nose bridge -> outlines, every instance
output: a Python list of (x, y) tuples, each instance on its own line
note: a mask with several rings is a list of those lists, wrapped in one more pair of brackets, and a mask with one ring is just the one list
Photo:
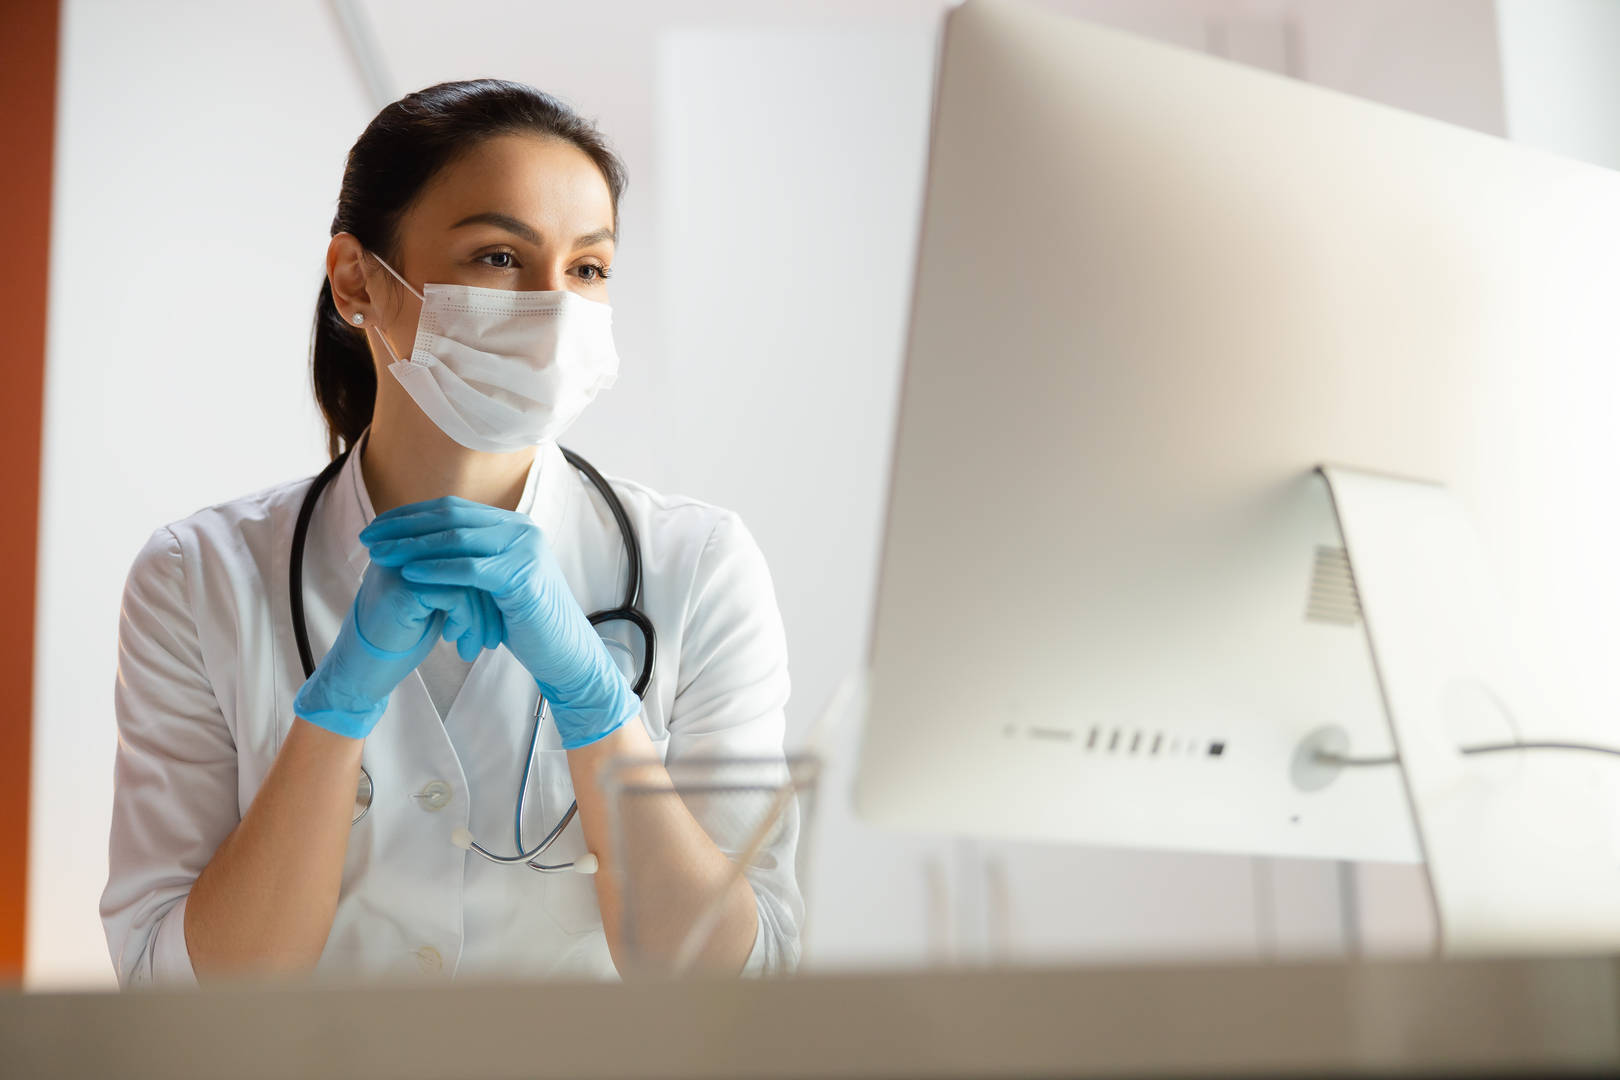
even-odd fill
[(567, 263), (561, 255), (553, 255), (548, 253), (538, 261), (534, 274), (534, 280), (528, 287), (535, 290), (558, 291), (567, 288)]

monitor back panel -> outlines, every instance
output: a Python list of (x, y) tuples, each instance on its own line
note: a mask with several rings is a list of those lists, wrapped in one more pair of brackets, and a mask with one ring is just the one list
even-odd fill
[(1316, 463), (1336, 462), (1446, 483), (1462, 497), (1494, 561), (1517, 646), (1555, 705), (1544, 720), (1564, 736), (1590, 733), (1585, 717), (1620, 717), (1620, 693), (1598, 676), (1620, 653), (1620, 560), (1613, 558), (1620, 368), (1620, 176), (1320, 89), (1009, 3), (970, 2), (947, 18), (871, 654), (870, 695), (855, 801), (866, 818), (902, 828), (1120, 845), (1365, 859), (1417, 859), (1410, 814), (1396, 769), (1361, 769), (1310, 792), (1290, 780), (1301, 739), (1326, 724), (1345, 728), (1356, 754), (1392, 753), (1362, 625), (1345, 597), (1341, 542)]

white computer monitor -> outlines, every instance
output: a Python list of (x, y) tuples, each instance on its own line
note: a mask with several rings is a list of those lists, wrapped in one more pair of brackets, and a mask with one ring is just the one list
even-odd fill
[[(870, 660), (869, 697), (855, 802), (868, 820), (909, 829), (1187, 850), (1428, 862), (1454, 951), (1620, 944), (1620, 760), (1570, 754), (1458, 756), (1459, 745), (1506, 739), (1620, 740), (1620, 560), (1611, 549), (1620, 529), (1620, 175), (1239, 66), (1008, 2), (972, 1), (946, 19)], [(1402, 757), (1407, 765), (1313, 772), (1312, 735), (1362, 758)], [(1339, 521), (1354, 506), (1349, 557)]]

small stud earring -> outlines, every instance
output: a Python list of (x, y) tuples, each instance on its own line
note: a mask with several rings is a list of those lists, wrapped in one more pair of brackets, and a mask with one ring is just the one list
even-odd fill
[(363, 314), (358, 312), (353, 314), (351, 318), (352, 323), (357, 326), (363, 325), (365, 316)]

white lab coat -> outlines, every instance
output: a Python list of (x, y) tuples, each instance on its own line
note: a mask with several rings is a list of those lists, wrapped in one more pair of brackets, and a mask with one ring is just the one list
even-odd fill
[[(289, 553), (296, 513), (310, 481), (299, 480), (198, 512), (153, 534), (128, 573), (121, 613), (115, 707), (119, 735), (108, 883), (100, 906), (112, 958), (122, 985), (193, 979), (182, 922), (190, 886), (254, 799), (293, 721), (292, 699), (304, 680), (295, 644), (287, 592)], [(418, 672), (398, 686), (362, 753), (376, 788), (371, 810), (350, 833), (336, 917), (317, 970), (364, 973), (614, 976), (591, 877), (494, 865), (453, 845), (451, 836), (462, 827), (495, 851), (511, 853), (513, 809), (537, 693), (534, 681), (506, 648), (482, 653), (442, 722)], [(640, 719), (665, 761), (698, 755), (781, 756), (789, 685), (783, 628), (763, 554), (736, 515), (694, 500), (662, 496), (634, 483), (614, 481), (643, 549), (643, 608), (657, 628), (658, 661)], [(552, 444), (545, 444), (531, 469), (524, 503), (551, 543), (574, 595), (587, 612), (619, 605), (627, 567), (620, 534), (603, 500)], [(318, 500), (307, 541), (304, 592), (308, 630), (316, 662), (331, 645), (369, 562), (357, 535), (373, 515), (354, 453)], [(776, 971), (796, 963), (803, 904), (794, 874), (797, 817), (747, 875), (758, 897), (759, 932), (744, 972)], [(544, 837), (573, 798), (565, 753), (550, 722), (542, 728), (526, 805), (525, 842)], [(558, 863), (585, 851), (577, 817), (544, 860)], [(745, 838), (698, 816), (720, 847), (735, 855)], [(641, 649), (635, 629), (618, 622), (603, 626), (604, 637)]]

